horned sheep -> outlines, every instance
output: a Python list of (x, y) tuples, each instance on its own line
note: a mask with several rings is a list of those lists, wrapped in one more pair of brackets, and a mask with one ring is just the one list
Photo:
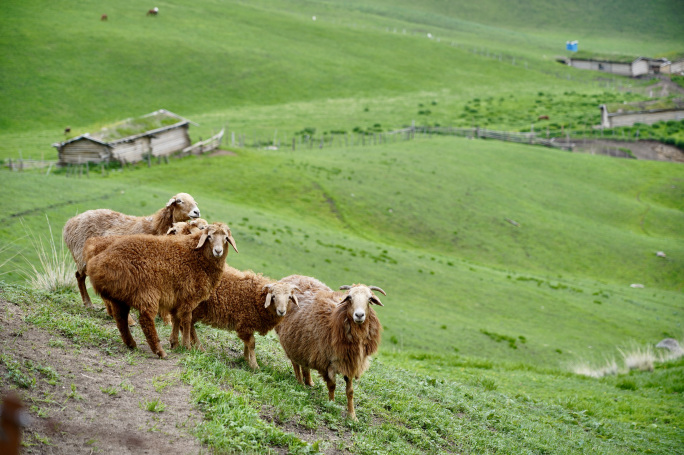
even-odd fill
[(67, 221), (63, 229), (63, 238), (73, 257), (77, 267), (76, 276), (78, 287), (85, 307), (89, 308), (93, 306), (85, 285), (86, 273), (86, 261), (83, 254), (83, 250), (86, 242), (89, 238), (116, 235), (147, 234), (164, 235), (177, 222), (187, 221), (192, 218), (199, 218), (200, 211), (193, 197), (186, 193), (179, 193), (171, 198), (165, 206), (152, 215), (143, 217), (127, 215), (108, 209), (101, 209), (89, 210), (73, 217)]
[(181, 325), (183, 330), (183, 346), (190, 347), (192, 312), (200, 302), (209, 298), (213, 290), (218, 284), (224, 269), (229, 244), (238, 252), (230, 230), (224, 223), (213, 223), (203, 230), (187, 236), (158, 236), (141, 234), (114, 238), (109, 246), (98, 254), (90, 255), (98, 251), (101, 240), (96, 238), (87, 241), (84, 253), (87, 260), (87, 269), (95, 291), (110, 305), (124, 344), (131, 348), (137, 346), (129, 331), (127, 320), (131, 306), (140, 311), (139, 322), (151, 350), (161, 358), (168, 357), (160, 345), (153, 319), (160, 309), (174, 315), (172, 332), (177, 335)]
[(258, 333), (263, 336), (278, 325), (286, 316), (290, 301), (297, 307), (298, 303), (295, 291), (299, 289), (293, 284), (274, 280), (249, 270), (243, 271), (227, 266), (218, 285), (208, 300), (202, 302), (192, 312), (192, 340), (198, 342), (193, 324), (200, 322), (221, 329), (235, 331), (244, 344), (244, 358), (252, 369), (259, 369), (256, 359), (254, 334)]
[[(343, 374), (346, 384), (347, 414), (350, 419), (357, 420), (353, 402), (353, 380), (359, 378), (369, 366), (369, 357), (377, 351), (380, 342), (382, 326), (370, 304), (383, 306), (372, 290), (387, 295), (380, 287), (358, 284), (340, 287), (344, 292), (318, 290), (320, 281), (311, 282), (310, 292), (298, 292), (299, 308), (294, 308), (290, 313), (275, 329), (286, 355), (292, 363), (297, 380), (306, 385), (313, 385), (309, 369), (317, 370), (327, 384), (329, 399), (334, 400), (337, 374)], [(302, 277), (297, 276), (292, 280), (301, 289), (307, 289)]]

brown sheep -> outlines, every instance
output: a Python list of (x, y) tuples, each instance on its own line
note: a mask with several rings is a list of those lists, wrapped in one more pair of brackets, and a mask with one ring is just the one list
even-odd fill
[(63, 229), (63, 238), (77, 265), (76, 277), (79, 290), (85, 307), (89, 309), (93, 306), (85, 285), (86, 273), (86, 261), (83, 254), (83, 250), (86, 242), (89, 238), (116, 235), (144, 234), (163, 235), (176, 223), (200, 216), (200, 211), (194, 199), (188, 193), (179, 193), (170, 199), (164, 208), (158, 210), (155, 214), (144, 217), (133, 216), (106, 209), (89, 210), (73, 217), (67, 221)]
[(172, 227), (169, 228), (166, 233), (168, 235), (188, 235), (204, 229), (208, 226), (208, 222), (201, 218), (198, 218), (187, 221), (173, 223)]
[(312, 298), (317, 293), (321, 291), (333, 291), (329, 286), (317, 279), (312, 277), (299, 275), (291, 275), (281, 279), (280, 281), (289, 283), (294, 285), (300, 290), (297, 292), (307, 298)]
[(369, 357), (377, 351), (381, 339), (382, 326), (370, 304), (384, 306), (372, 291), (385, 292), (379, 287), (356, 284), (352, 286), (342, 286), (346, 293), (322, 290), (316, 293), (298, 293), (299, 308), (293, 308), (288, 316), (275, 329), (285, 353), (292, 363), (297, 380), (306, 385), (313, 385), (309, 369), (317, 370), (327, 385), (330, 401), (334, 400), (337, 374), (343, 374), (346, 382), (347, 412), (348, 418), (356, 420), (353, 398), (353, 379), (358, 379), (369, 366)]
[(118, 237), (103, 251), (91, 257), (90, 252), (97, 249), (93, 246), (99, 243), (99, 238), (86, 241), (87, 269), (95, 291), (110, 305), (123, 341), (130, 349), (136, 346), (126, 321), (131, 307), (138, 309), (140, 326), (152, 351), (161, 358), (168, 357), (160, 345), (153, 319), (161, 309), (174, 315), (173, 330), (177, 335), (179, 325), (183, 325), (183, 346), (190, 347), (192, 312), (201, 301), (208, 299), (221, 278), (228, 252), (228, 243), (238, 252), (229, 228), (224, 223), (213, 223), (203, 230), (187, 236), (158, 236), (142, 234)]
[(194, 330), (194, 323), (199, 322), (221, 329), (235, 331), (244, 344), (244, 358), (252, 369), (258, 369), (255, 352), (255, 331), (263, 336), (279, 324), (287, 313), (288, 304), (291, 301), (298, 306), (297, 298), (293, 292), (299, 288), (292, 284), (273, 280), (251, 271), (241, 271), (230, 267), (226, 267), (219, 283), (209, 299), (199, 304), (192, 313), (193, 330), (192, 335), (193, 342), (197, 343), (197, 336)]

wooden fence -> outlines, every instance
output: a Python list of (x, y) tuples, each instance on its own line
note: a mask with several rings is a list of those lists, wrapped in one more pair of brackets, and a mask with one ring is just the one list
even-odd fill
[(37, 169), (55, 166), (58, 162), (55, 160), (44, 160), (24, 159), (20, 158), (15, 160), (9, 159), (5, 165), (10, 171), (21, 171), (31, 169)]
[(204, 153), (210, 152), (215, 150), (219, 148), (222, 141), (224, 135), (225, 129), (222, 129), (219, 133), (212, 137), (208, 139), (194, 144), (183, 149), (179, 154), (179, 156), (186, 156), (192, 154), (198, 155)]
[(233, 146), (260, 148), (275, 150), (286, 148), (295, 151), (302, 148), (307, 149), (330, 147), (349, 147), (368, 146), (392, 143), (403, 140), (411, 140), (420, 137), (429, 137), (435, 135), (443, 135), (465, 137), (473, 139), (489, 139), (543, 146), (572, 151), (575, 145), (568, 136), (564, 138), (543, 138), (534, 133), (528, 133), (499, 131), (476, 127), (472, 128), (418, 126), (412, 126), (402, 129), (385, 132), (359, 132), (325, 135), (321, 137), (316, 137), (308, 135), (298, 135), (289, 140), (281, 141), (276, 138), (263, 140), (253, 137), (250, 142), (244, 134), (231, 133), (231, 142)]

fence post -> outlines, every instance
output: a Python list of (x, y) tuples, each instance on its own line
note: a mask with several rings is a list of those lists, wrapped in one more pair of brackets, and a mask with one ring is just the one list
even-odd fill
[(13, 167), (12, 160), (11, 157), (8, 161), (8, 166), (10, 171), (13, 171)]
[(292, 151), (295, 151), (296, 139), (296, 137), (293, 137), (292, 140)]

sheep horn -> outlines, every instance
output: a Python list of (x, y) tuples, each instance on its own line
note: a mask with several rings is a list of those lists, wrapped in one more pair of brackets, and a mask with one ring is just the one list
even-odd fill
[(381, 293), (386, 296), (387, 295), (385, 291), (380, 288), (376, 286), (369, 286), (369, 289), (375, 291), (377, 291)]
[(347, 285), (340, 286), (339, 290), (347, 290), (351, 289), (351, 286)]

